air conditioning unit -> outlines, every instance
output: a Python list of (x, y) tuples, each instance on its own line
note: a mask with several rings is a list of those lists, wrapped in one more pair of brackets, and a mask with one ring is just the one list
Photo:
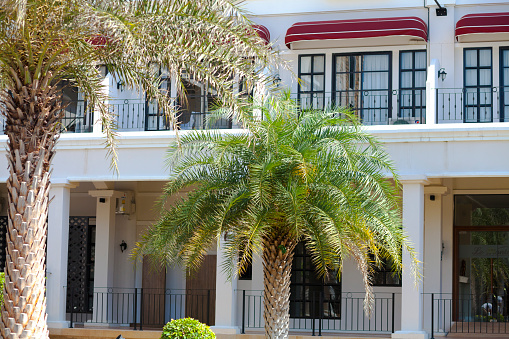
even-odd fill
[(118, 192), (116, 200), (116, 214), (125, 215), (130, 215), (130, 214), (135, 212), (135, 208), (134, 197), (133, 192), (129, 191), (126, 191), (122, 192)]

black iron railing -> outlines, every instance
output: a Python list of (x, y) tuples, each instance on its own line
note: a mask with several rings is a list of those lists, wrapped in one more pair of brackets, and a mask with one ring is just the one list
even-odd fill
[[(325, 300), (324, 291), (310, 294), (309, 299), (303, 305), (301, 315), (297, 317), (292, 316), (292, 304), (290, 314), (290, 329), (302, 332), (310, 332), (314, 335), (322, 335), (322, 332), (367, 332), (390, 333), (395, 332), (396, 308), (401, 295), (394, 293), (386, 293), (376, 294), (371, 313), (367, 314), (364, 308), (364, 292), (355, 293), (351, 292), (344, 292), (336, 298)], [(264, 308), (263, 301), (263, 291), (257, 291), (239, 290), (241, 334), (250, 329), (260, 329), (264, 327), (263, 312)]]
[(141, 330), (145, 327), (160, 328), (172, 319), (178, 319), (186, 317), (192, 317), (210, 325), (215, 323), (215, 290), (173, 290), (141, 288), (95, 288), (88, 296), (90, 308), (88, 310), (74, 301), (82, 298), (76, 298), (71, 287), (67, 302), (67, 315), (71, 327), (84, 324), (101, 324), (130, 326), (135, 330)]
[(426, 293), (424, 296), (424, 310), (430, 310), (429, 324), (428, 326), (431, 330), (431, 338), (434, 338), (437, 334), (456, 333), (501, 334), (509, 334), (509, 311), (508, 309), (509, 301), (507, 296), (485, 294), (481, 295), (467, 294), (454, 296), (450, 293)]
[(364, 91), (358, 90), (327, 92), (302, 93), (292, 94), (292, 98), (298, 101), (302, 110), (319, 109), (334, 107), (343, 107), (348, 109), (359, 118), (363, 125), (421, 124), (425, 123), (426, 109), (426, 89), (415, 89), (413, 90), (396, 90), (390, 91), (374, 90)]
[(479, 123), (502, 122), (509, 121), (509, 88), (503, 87), (470, 87), (468, 88), (446, 88), (434, 89), (435, 93), (436, 117), (437, 123)]

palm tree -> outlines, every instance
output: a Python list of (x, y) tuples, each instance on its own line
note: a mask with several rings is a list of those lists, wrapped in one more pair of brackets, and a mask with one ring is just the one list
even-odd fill
[(345, 258), (350, 257), (355, 259), (363, 276), (366, 293), (365, 307), (368, 312), (372, 302), (370, 279), (373, 267), (386, 258), (391, 258), (396, 268), (401, 268), (401, 246), (410, 249), (401, 227), (399, 203), (396, 187), (385, 176), (390, 175), (396, 178), (391, 162), (379, 143), (362, 129), (352, 116), (342, 111), (300, 111), (287, 94), (266, 101), (252, 110), (263, 119), (253, 119), (247, 125), (248, 131), (238, 134), (221, 134), (215, 131), (195, 132), (182, 137), (181, 146), (170, 148), (168, 162), (173, 174), (165, 189), (161, 203), (186, 188), (192, 189), (185, 197), (162, 213), (160, 220), (148, 230), (134, 252), (134, 256), (153, 255), (161, 265), (180, 263), (191, 270), (199, 266), (208, 248), (224, 240), (225, 256), (224, 267), (231, 275), (243, 273), (255, 252), (263, 258), (265, 334), (269, 338), (287, 338), (289, 327), (289, 302), (291, 269), (295, 246), (303, 241), (320, 277), (340, 272)]
[[(50, 170), (63, 114), (62, 87), (66, 84), (79, 87), (87, 101), (100, 112), (109, 152), (116, 167), (114, 120), (108, 109), (99, 66), (104, 65), (115, 78), (123, 81), (127, 87), (146, 93), (148, 98), (156, 101), (176, 127), (175, 111), (167, 94), (159, 89), (162, 80), (154, 70), (154, 65), (167, 69), (182, 94), (185, 87), (183, 79), (184, 74), (209, 85), (241, 119), (244, 111), (241, 94), (232, 91), (237, 79), (241, 77), (251, 84), (268, 82), (259, 70), (275, 59), (274, 54), (256, 34), (250, 23), (239, 9), (228, 0), (0, 0), (0, 112), (5, 119), (5, 132), (8, 137), (8, 161), (10, 174), (7, 183), (9, 195), (7, 256), (4, 295), (0, 325), (2, 338), (48, 338), (45, 304), (45, 251), (50, 182)], [(257, 63), (252, 62), (252, 57), (257, 57)]]

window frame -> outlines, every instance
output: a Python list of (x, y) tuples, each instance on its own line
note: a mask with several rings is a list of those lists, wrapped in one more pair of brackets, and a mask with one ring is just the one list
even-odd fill
[[(415, 61), (416, 53), (424, 53), (427, 60), (427, 54), (428, 54), (426, 49), (419, 49), (417, 50), (403, 50), (399, 51), (399, 92), (398, 97), (399, 103), (398, 108), (397, 117), (403, 119), (406, 117), (402, 114), (402, 110), (411, 109), (411, 118), (416, 118), (416, 108), (421, 110), (421, 114), (419, 122), (420, 124), (424, 123), (426, 112), (426, 84), (422, 87), (415, 87), (415, 76), (416, 72), (420, 72), (424, 71), (427, 79), (427, 61), (424, 68), (416, 68)], [(412, 53), (412, 68), (403, 70), (402, 65), (403, 60), (402, 55), (405, 53)], [(412, 91), (412, 106), (407, 107), (403, 105), (404, 99), (403, 101), (402, 92), (404, 91)], [(407, 73), (411, 71), (412, 77), (412, 87), (402, 87), (402, 81), (403, 73)], [(419, 106), (416, 105), (416, 91), (421, 91), (421, 101)]]
[(505, 115), (505, 108), (507, 107), (509, 113), (509, 102), (506, 102), (505, 97), (505, 87), (509, 92), (509, 86), (505, 86), (504, 83), (505, 78), (504, 75), (504, 68), (509, 69), (509, 64), (506, 66), (504, 66), (504, 62), (503, 55), (506, 50), (509, 54), (509, 46), (499, 47), (499, 83), (500, 95), (499, 93), (500, 98), (499, 105), (500, 105), (499, 110), (499, 122), (506, 122)]
[[(314, 94), (322, 94), (322, 107), (325, 107), (325, 93), (326, 75), (326, 71), (327, 59), (325, 53), (320, 53), (316, 54), (299, 54), (298, 59), (298, 80), (299, 78), (298, 87), (297, 99), (300, 103), (302, 94), (309, 94), (313, 97)], [(311, 57), (311, 73), (303, 73), (301, 70), (301, 61), (303, 57)], [(323, 81), (323, 90), (317, 91), (313, 90), (314, 84), (313, 77), (316, 75), (322, 75), (324, 80)], [(302, 75), (307, 75), (311, 76), (311, 81), (309, 85), (311, 90), (307, 91), (302, 91), (301, 85), (301, 81)], [(324, 61), (323, 62), (323, 72), (314, 72), (314, 57), (323, 57)]]
[[(463, 102), (463, 123), (488, 123), (493, 122), (493, 117), (494, 115), (493, 108), (493, 47), (470, 47), (468, 48), (463, 48), (463, 93), (464, 97)], [(477, 67), (466, 67), (466, 57), (467, 51), (472, 50), (477, 51)], [(489, 50), (491, 55), (490, 62), (490, 66), (479, 66), (479, 54), (481, 50)], [(466, 85), (466, 77), (467, 71), (467, 70), (476, 69), (477, 84), (476, 86)], [(483, 88), (490, 88), (491, 90), (489, 93), (491, 94), (490, 103), (489, 105), (482, 104), (481, 106), (480, 101), (481, 94), (480, 89)], [(480, 85), (480, 69), (490, 69), (490, 85)], [(475, 106), (467, 105), (467, 89), (476, 89), (476, 99), (477, 105)], [(483, 107), (491, 107), (491, 119), (484, 121), (480, 121), (481, 109)], [(477, 121), (467, 121), (466, 112), (468, 107), (474, 107), (476, 112)]]
[[(331, 102), (334, 104), (336, 100), (336, 95), (339, 91), (336, 87), (336, 78), (338, 74), (336, 63), (337, 57), (344, 56), (362, 56), (362, 62), (365, 55), (388, 55), (388, 71), (367, 71), (371, 73), (378, 72), (388, 72), (388, 88), (381, 90), (367, 90), (370, 91), (387, 91), (387, 119), (392, 119), (392, 109), (393, 111), (392, 102), (393, 68), (392, 62), (393, 60), (393, 51), (374, 51), (372, 52), (361, 52), (339, 53), (332, 53), (332, 83)], [(361, 107), (353, 109), (354, 114), (363, 122), (363, 117), (364, 113), (363, 110), (370, 110), (370, 108), (363, 108), (361, 100)], [(365, 91), (362, 87), (364, 73), (361, 69), (361, 89), (357, 91), (361, 92)], [(339, 72), (340, 73), (357, 73), (355, 72)], [(383, 124), (382, 120), (379, 124)], [(388, 124), (388, 120), (384, 123)]]

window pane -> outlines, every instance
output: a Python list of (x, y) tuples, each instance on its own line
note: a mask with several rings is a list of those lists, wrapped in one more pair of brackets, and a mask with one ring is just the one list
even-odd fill
[(363, 90), (378, 89), (388, 89), (389, 84), (388, 83), (388, 74), (387, 72), (383, 72), (377, 73), (379, 72), (375, 73), (365, 73), (364, 76), (363, 86)]
[(509, 86), (509, 68), (504, 68), (503, 73), (504, 82), (503, 85), (505, 86)]
[(324, 56), (314, 56), (314, 68), (313, 72), (316, 73), (323, 73), (324, 71), (324, 65), (325, 63)]
[(477, 50), (465, 50), (465, 67), (477, 67)]
[(401, 53), (401, 69), (411, 69), (413, 68), (412, 57), (413, 52), (403, 52), (405, 53)]
[(509, 50), (503, 50), (502, 60), (503, 64), (503, 67), (509, 67)]
[(347, 56), (337, 56), (336, 59), (336, 72), (350, 72), (350, 67), (349, 62), (350, 58)]
[(483, 49), (479, 50), (479, 66), (488, 67), (486, 66), (491, 66), (491, 60), (492, 62), (491, 55), (491, 49)]
[(403, 88), (411, 88), (413, 87), (412, 78), (412, 72), (402, 72), (401, 77), (401, 82), (400, 87)]
[(304, 56), (306, 57), (301, 57), (300, 72), (303, 73), (311, 73), (311, 56)]
[(414, 68), (417, 69), (425, 69), (427, 68), (426, 51), (415, 52), (415, 63)]
[(324, 75), (317, 75), (313, 76), (313, 91), (320, 91), (324, 90)]
[(363, 64), (363, 71), (377, 71), (388, 70), (389, 60), (389, 56), (387, 55), (364, 55)]
[(426, 71), (419, 71), (415, 72), (415, 80), (414, 87), (418, 88), (419, 87), (426, 87)]
[(311, 89), (311, 76), (309, 75), (302, 75), (300, 85), (301, 91), (310, 91)]
[(466, 70), (465, 73), (465, 85), (468, 86), (476, 86), (478, 85), (477, 78), (477, 71), (476, 69), (472, 69), (470, 70)]
[(484, 85), (489, 86), (491, 86), (491, 69), (480, 69), (479, 74), (480, 78), (479, 81), (479, 85), (484, 86)]

